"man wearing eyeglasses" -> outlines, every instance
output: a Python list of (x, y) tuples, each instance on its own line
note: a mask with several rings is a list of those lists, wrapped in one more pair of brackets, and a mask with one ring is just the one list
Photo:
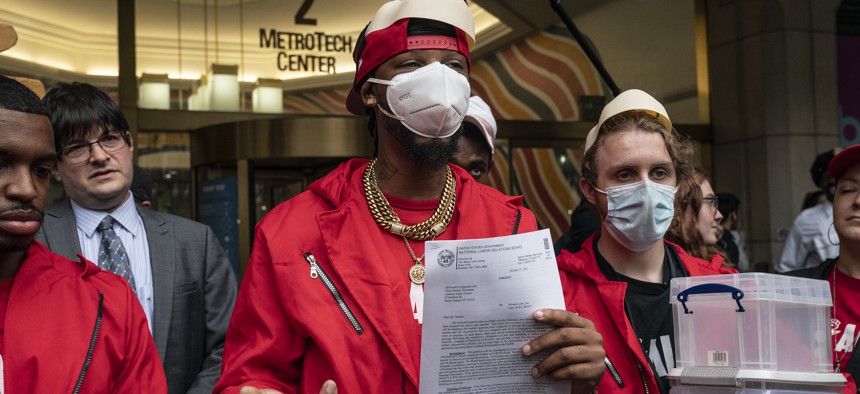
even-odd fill
[(128, 124), (118, 106), (103, 92), (88, 83), (61, 84), (48, 92), (44, 99), (49, 111), (59, 158), (55, 176), (62, 184), (69, 199), (47, 206), (43, 228), (36, 238), (55, 252), (71, 259), (80, 254), (104, 270), (110, 271), (125, 278), (141, 303), (165, 370), (170, 393), (211, 393), (220, 375), (224, 339), (236, 296), (235, 278), (226, 255), (209, 227), (183, 218), (146, 209), (136, 204), (130, 192), (133, 176), (132, 156), (134, 149)]

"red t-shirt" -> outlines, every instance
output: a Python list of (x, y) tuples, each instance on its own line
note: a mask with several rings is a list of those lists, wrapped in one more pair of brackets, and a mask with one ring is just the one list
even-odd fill
[(5, 329), (5, 319), (8, 299), (11, 291), (12, 285), (14, 279), (14, 275), (7, 279), (0, 282), (0, 356), (4, 355), (4, 350), (3, 344)]
[[(390, 269), (391, 276), (395, 278), (402, 278), (395, 290), (395, 298), (404, 300), (402, 304), (404, 309), (409, 308), (409, 316), (413, 315), (415, 311), (412, 305), (410, 294), (412, 283), (409, 276), (409, 269), (415, 264), (407, 249), (402, 236), (391, 234), (384, 230), (385, 234), (386, 244), (397, 261), (385, 265)], [(418, 201), (404, 199), (385, 194), (385, 196), (403, 225), (412, 225), (422, 222), (432, 216), (438, 206), (440, 199)], [(420, 355), (421, 341), (421, 327), (417, 319), (413, 318), (415, 330), (411, 330), (412, 334), (406, 336), (410, 354)], [(458, 220), (458, 214), (455, 210), (451, 221), (444, 231), (434, 239), (439, 240), (449, 240), (456, 239), (456, 224)], [(410, 245), (416, 257), (421, 257), (425, 250), (425, 241), (408, 240)]]
[(844, 371), (853, 351), (860, 332), (857, 328), (860, 321), (860, 279), (854, 278), (840, 271), (838, 267), (834, 267), (833, 272), (828, 278), (834, 299), (833, 314), (831, 321), (831, 330), (834, 353), (833, 363), (838, 365), (840, 371)]

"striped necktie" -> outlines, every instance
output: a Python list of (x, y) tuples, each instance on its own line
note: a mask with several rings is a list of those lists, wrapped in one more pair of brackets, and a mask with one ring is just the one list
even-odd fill
[(114, 273), (121, 276), (127, 280), (132, 290), (136, 292), (136, 287), (128, 256), (122, 242), (113, 229), (113, 225), (116, 221), (112, 216), (108, 215), (100, 223), (97, 228), (102, 235), (102, 240), (99, 253), (98, 263), (100, 268)]

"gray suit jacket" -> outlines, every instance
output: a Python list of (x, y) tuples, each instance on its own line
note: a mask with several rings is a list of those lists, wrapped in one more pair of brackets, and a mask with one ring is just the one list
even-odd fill
[[(170, 393), (211, 393), (220, 375), (224, 341), (236, 296), (236, 279), (226, 255), (209, 227), (199, 223), (173, 215), (157, 212), (137, 205), (137, 209), (142, 219), (147, 236), (153, 279), (154, 302), (153, 319), (153, 337), (164, 367)], [(81, 252), (74, 215), (70, 202), (66, 200), (47, 206), (43, 224), (36, 238), (54, 252), (75, 260)]]

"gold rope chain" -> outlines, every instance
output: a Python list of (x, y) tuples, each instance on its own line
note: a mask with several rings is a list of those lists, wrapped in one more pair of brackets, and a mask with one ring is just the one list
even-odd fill
[(441, 196), (439, 205), (433, 215), (425, 221), (414, 225), (408, 226), (403, 225), (386, 198), (379, 189), (375, 171), (376, 157), (369, 162), (363, 175), (363, 185), (368, 206), (376, 222), (383, 228), (396, 235), (400, 235), (413, 240), (424, 240), (434, 237), (443, 232), (452, 219), (456, 201), (455, 180), (451, 169), (447, 166), (446, 183)]

